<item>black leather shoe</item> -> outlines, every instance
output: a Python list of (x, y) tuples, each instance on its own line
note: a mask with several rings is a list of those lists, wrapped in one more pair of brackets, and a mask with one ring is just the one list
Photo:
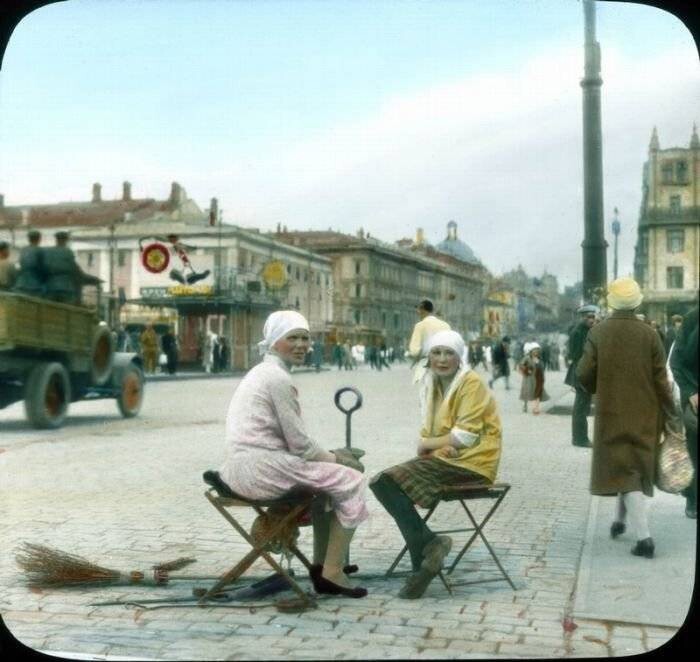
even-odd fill
[(322, 594), (341, 595), (353, 598), (362, 598), (368, 595), (367, 589), (360, 587), (347, 588), (334, 583), (320, 575), (318, 575), (316, 580), (314, 583), (314, 588), (317, 593)]
[[(317, 588), (317, 580), (322, 576), (323, 564), (313, 564), (309, 570), (309, 575), (315, 590), (319, 592)], [(358, 572), (359, 568), (356, 564), (351, 564), (344, 566), (343, 571), (346, 575), (352, 574)]]
[(614, 521), (611, 526), (610, 531), (611, 538), (615, 539), (620, 535), (624, 533), (626, 529), (626, 526), (624, 522)]
[(650, 537), (643, 540), (637, 541), (637, 542), (634, 548), (632, 548), (631, 553), (636, 556), (641, 556), (647, 558), (653, 558), (655, 549), (653, 539)]
[(583, 442), (572, 442), (572, 445), (578, 447), (588, 448), (592, 448), (593, 444), (590, 440), (587, 440)]

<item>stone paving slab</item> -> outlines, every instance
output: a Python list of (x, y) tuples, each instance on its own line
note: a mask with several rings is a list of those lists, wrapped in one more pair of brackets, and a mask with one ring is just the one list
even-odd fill
[[(194, 659), (399, 659), (611, 656), (622, 650), (640, 652), (662, 645), (677, 629), (625, 625), (578, 617), (573, 628), (564, 625), (571, 616), (589, 509), (589, 450), (571, 447), (567, 416), (522, 414), (518, 396), (517, 376), (508, 392), (499, 381), (495, 391), (504, 424), (504, 449), (498, 478), (514, 486), (485, 531), (516, 586), (515, 592), (504, 582), (459, 587), (451, 597), (436, 580), (420, 600), (406, 601), (396, 597), (403, 580), (380, 578), (403, 544), (397, 527), (369, 493), (369, 518), (358, 530), (350, 553), (370, 594), (362, 601), (331, 597), (318, 600), (318, 609), (302, 614), (283, 614), (268, 605), (255, 610), (221, 607), (156, 609), (89, 606), (96, 601), (185, 595), (195, 583), (175, 582), (163, 589), (102, 588), (86, 591), (28, 590), (10, 554), (0, 555), (0, 612), (10, 631), (29, 646), (46, 651), (74, 651), (81, 654), (171, 660)], [(238, 378), (149, 382), (142, 416), (127, 421), (117, 417), (109, 401), (76, 403), (63, 430), (36, 432), (23, 425), (21, 406), (0, 411), (0, 473), (0, 533), (9, 551), (23, 541), (42, 542), (121, 570), (146, 569), (154, 563), (186, 555), (199, 559), (181, 574), (219, 575), (249, 550), (204, 498), (203, 470), (217, 467), (223, 458), (223, 427), (226, 407)], [(364, 407), (353, 416), (353, 444), (366, 450), (367, 475), (413, 456), (419, 425), (417, 398), (407, 366), (396, 366), (390, 371), (326, 371), (295, 376), (308, 431), (327, 449), (344, 446), (344, 416), (331, 404), (334, 391), (344, 385), (358, 386), (365, 398)], [(455, 573), (455, 580), (493, 571), (493, 563), (480, 542), (475, 544)], [(434, 514), (436, 527), (464, 520), (459, 504), (442, 504)], [(568, 393), (561, 373), (546, 373), (551, 406)], [(270, 572), (260, 562), (251, 569), (248, 582)], [(310, 550), (311, 531), (302, 528), (299, 547)]]

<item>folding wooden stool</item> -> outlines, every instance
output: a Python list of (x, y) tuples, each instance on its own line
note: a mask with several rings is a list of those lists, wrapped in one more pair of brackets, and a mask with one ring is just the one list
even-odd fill
[[(462, 486), (450, 486), (442, 489), (439, 501), (429, 509), (423, 519), (426, 524), (440, 503), (459, 500), (473, 527), (435, 531), (436, 535), (465, 532), (473, 532), (468, 540), (449, 567), (447, 575), (451, 575), (462, 558), (477, 538), (481, 538), (498, 568), (502, 576), (477, 580), (461, 582), (446, 582), (440, 573), (441, 578), (451, 594), (451, 587), (497, 581), (507, 581), (513, 590), (517, 589), (500, 562), (495, 552), (483, 533), (483, 529), (500, 505), (510, 488), (508, 483), (498, 483), (490, 485), (482, 485), (466, 484)], [(491, 499), (495, 501), (479, 523), (465, 502), (478, 499)], [(405, 545), (390, 567), (385, 576), (390, 577), (408, 549)]]
[[(235, 582), (260, 556), (278, 573), (283, 576), (290, 586), (300, 597), (306, 606), (314, 604), (311, 598), (269, 553), (266, 549), (287, 527), (296, 527), (300, 517), (311, 505), (317, 495), (305, 491), (291, 492), (278, 499), (261, 501), (247, 499), (233, 492), (223, 481), (217, 471), (206, 471), (203, 475), (203, 479), (210, 487), (204, 494), (210, 502), (242, 537), (254, 548), (219, 579), (214, 586), (201, 597), (199, 604), (203, 603), (226, 586)], [(256, 542), (252, 537), (227, 509), (238, 507), (253, 508), (258, 515), (265, 515), (265, 509), (279, 506), (289, 507), (289, 511)], [(295, 544), (291, 544), (286, 547), (307, 569), (311, 569), (311, 563)]]

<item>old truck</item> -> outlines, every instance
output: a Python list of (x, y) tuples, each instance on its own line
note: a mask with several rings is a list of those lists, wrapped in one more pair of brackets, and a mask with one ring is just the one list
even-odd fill
[(142, 405), (144, 389), (144, 378), (141, 360), (136, 354), (115, 352), (113, 337), (107, 326), (98, 319), (97, 308), (60, 303), (12, 292), (0, 292), (0, 409), (23, 399), (27, 420), (36, 428), (58, 428), (63, 424), (70, 402), (103, 398), (114, 398), (122, 416), (129, 418), (137, 415)]

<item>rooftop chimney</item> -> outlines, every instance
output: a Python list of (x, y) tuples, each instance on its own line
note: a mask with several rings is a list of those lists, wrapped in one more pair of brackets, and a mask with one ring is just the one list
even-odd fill
[(123, 181), (123, 191), (122, 200), (125, 201), (131, 201), (131, 183), (127, 181)]
[(184, 202), (185, 196), (184, 190), (178, 182), (172, 182), (171, 189), (170, 198), (170, 202), (177, 204)]
[(92, 202), (97, 203), (102, 201), (101, 194), (101, 184), (95, 182), (92, 187)]
[(280, 234), (281, 232), (281, 222), (280, 224), (278, 221), (276, 230), (277, 234)]
[(364, 231), (362, 227), (361, 226), (357, 233), (358, 238), (363, 239), (364, 237)]
[(209, 219), (209, 225), (214, 227), (217, 223), (219, 214), (218, 207), (218, 202), (217, 198), (213, 197), (210, 204)]
[(424, 236), (424, 232), (422, 228), (417, 228), (414, 242), (417, 246), (421, 246), (424, 245), (425, 241)]

